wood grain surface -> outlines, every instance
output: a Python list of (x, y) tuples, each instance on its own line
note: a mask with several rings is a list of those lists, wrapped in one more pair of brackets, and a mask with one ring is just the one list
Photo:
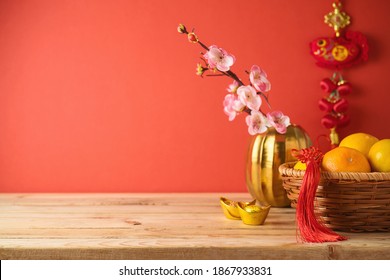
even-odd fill
[(239, 220), (228, 220), (223, 214), (218, 201), (221, 195), (233, 200), (250, 201), (250, 196), (245, 193), (222, 194), (210, 193), (141, 194), (137, 193), (69, 194), (2, 194), (0, 196), (0, 259), (161, 259), (349, 259), (390, 259), (390, 233), (342, 233), (350, 239), (342, 242), (318, 244), (302, 244), (296, 240), (295, 210), (291, 208), (272, 208), (264, 225), (260, 226), (247, 226)]

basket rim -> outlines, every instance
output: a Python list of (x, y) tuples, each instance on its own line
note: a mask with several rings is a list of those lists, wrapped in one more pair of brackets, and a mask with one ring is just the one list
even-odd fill
[[(383, 181), (390, 181), (390, 172), (367, 172), (369, 173), (363, 172), (335, 172), (321, 171), (321, 179), (333, 180), (354, 181), (376, 181), (374, 182)], [(289, 162), (284, 163), (279, 166), (279, 171), (282, 176), (290, 176), (294, 177), (303, 178), (305, 171), (303, 170), (297, 170), (293, 168), (293, 167), (297, 161)]]

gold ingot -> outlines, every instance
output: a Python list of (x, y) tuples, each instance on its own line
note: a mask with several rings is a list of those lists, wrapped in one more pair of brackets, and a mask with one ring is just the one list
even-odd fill
[[(241, 218), (238, 207), (238, 202), (233, 201), (224, 197), (221, 197), (220, 200), (220, 204), (222, 208), (223, 212), (227, 218), (232, 219), (238, 220), (241, 219)], [(253, 205), (256, 203), (256, 200), (254, 200), (250, 202), (240, 202), (241, 204), (246, 206)]]
[(240, 202), (237, 203), (239, 212), (242, 220), (244, 224), (251, 225), (263, 225), (268, 215), (271, 205), (266, 206), (252, 205), (246, 205)]
[(291, 154), (291, 150), (295, 149), (299, 150), (311, 146), (311, 141), (308, 135), (300, 126), (291, 124), (287, 129), (287, 133), (283, 134), (278, 133), (274, 128), (270, 128), (267, 133), (253, 136), (250, 143), (247, 156), (246, 181), (248, 190), (254, 199), (260, 202), (261, 205), (270, 205), (274, 207), (286, 207), (290, 206), (290, 201), (288, 198), (278, 169), (281, 164), (296, 160)]

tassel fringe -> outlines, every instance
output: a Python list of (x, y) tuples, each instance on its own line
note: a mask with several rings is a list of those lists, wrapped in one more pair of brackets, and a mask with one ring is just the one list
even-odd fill
[(323, 154), (317, 148), (311, 147), (300, 151), (294, 150), (292, 151), (293, 155), (306, 164), (306, 169), (303, 180), (298, 199), (296, 211), (296, 218), (299, 231), (298, 238), (304, 242), (315, 243), (332, 242), (346, 240), (347, 238), (336, 233), (326, 226), (320, 221), (317, 218), (314, 211), (314, 204), (315, 196), (321, 176), (320, 170), (320, 166)]

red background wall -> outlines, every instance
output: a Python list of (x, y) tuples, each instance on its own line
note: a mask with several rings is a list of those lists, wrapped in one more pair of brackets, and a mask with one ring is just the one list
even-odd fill
[[(246, 191), (244, 175), (246, 149), (249, 137), (243, 116), (230, 123), (222, 111), (222, 101), (230, 80), (225, 78), (200, 78), (195, 75), (195, 67), (199, 59), (200, 46), (190, 44), (175, 30), (180, 21), (190, 28), (194, 27), (202, 40), (209, 45), (217, 44), (236, 56), (237, 60), (233, 70), (241, 76), (254, 63), (266, 69), (272, 84), (270, 100), (274, 108), (283, 110), (294, 122), (303, 126), (313, 138), (328, 132), (319, 125), (322, 114), (317, 107), (317, 101), (322, 95), (319, 85), (320, 80), (331, 75), (331, 71), (317, 67), (309, 53), (308, 43), (319, 35), (332, 36), (332, 30), (323, 23), (323, 16), (331, 10), (332, 1), (262, 1), (256, 0), (240, 1), (226, 0), (222, 1), (96, 0), (75, 0), (63, 1), (41, 0), (1, 0), (0, 8), (0, 192), (98, 192), (166, 192), (213, 191), (217, 192)], [(350, 97), (352, 123), (340, 132), (341, 137), (351, 132), (364, 131), (382, 138), (390, 138), (389, 89), (390, 51), (390, 22), (388, 1), (353, 0), (344, 2), (346, 11), (353, 17), (350, 29), (363, 32), (368, 38), (371, 49), (370, 58), (367, 63), (344, 72), (346, 78), (353, 83), (355, 91)]]

